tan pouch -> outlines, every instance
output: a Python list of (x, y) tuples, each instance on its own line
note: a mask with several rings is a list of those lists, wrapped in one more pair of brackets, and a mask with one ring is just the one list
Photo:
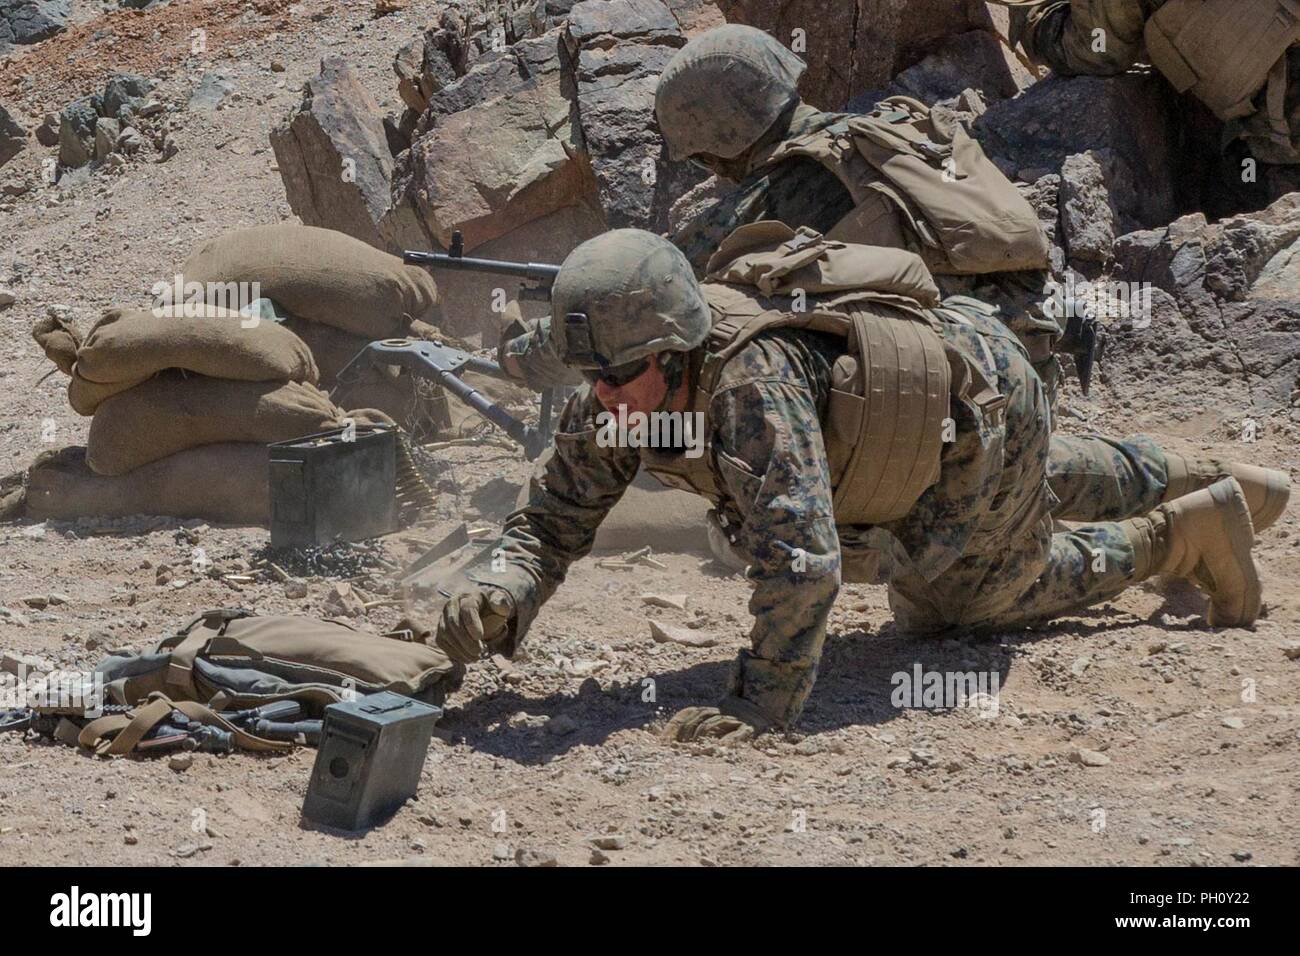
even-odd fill
[(867, 186), (892, 200), (927, 248), (924, 259), (935, 273), (975, 274), (1047, 268), (1049, 247), (1034, 209), (959, 124), (946, 127), (935, 121), (928, 107), (911, 98), (899, 96), (882, 100), (870, 114), (851, 118), (827, 129), (849, 136), (861, 155), (884, 178)]

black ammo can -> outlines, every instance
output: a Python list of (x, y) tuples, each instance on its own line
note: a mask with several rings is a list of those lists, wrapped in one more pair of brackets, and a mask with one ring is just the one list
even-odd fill
[(382, 426), (357, 426), (354, 430), (341, 428), (270, 445), (271, 545), (275, 548), (295, 548), (323, 546), (339, 540), (354, 541), (380, 536), (396, 530), (396, 436), (392, 429)]
[(329, 705), (325, 710), (323, 732), (303, 807), (303, 815), (311, 821), (346, 830), (361, 830), (381, 823), (415, 793), (434, 726), (442, 712), (440, 708), (398, 694), (382, 691), (348, 702)]

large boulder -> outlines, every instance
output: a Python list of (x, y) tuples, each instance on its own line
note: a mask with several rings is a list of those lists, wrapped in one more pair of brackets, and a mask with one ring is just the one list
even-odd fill
[(75, 168), (86, 165), (94, 158), (95, 132), (99, 115), (96, 97), (83, 97), (71, 103), (61, 111), (59, 135), (59, 163), (65, 168)]
[(590, 200), (595, 191), (589, 167), (581, 151), (580, 136), (571, 121), (571, 102), (564, 92), (560, 58), (560, 32), (558, 28), (538, 38), (522, 41), (505, 51), (483, 59), (460, 80), (432, 96), (409, 150), (400, 155), (394, 174), (393, 203), (381, 228), (393, 244), (400, 238), (409, 246), (413, 227), (423, 234), (422, 248), (447, 248), (454, 231), (461, 231), (469, 251), (561, 208)]
[(322, 60), (320, 72), (305, 84), (301, 104), (287, 120), (271, 132), (270, 138), (291, 209), (307, 224), (340, 231), (380, 248), (384, 246), (377, 224), (388, 209), (393, 160), (388, 148), (380, 108), (343, 57), (330, 57)]
[(884, 88), (893, 76), (919, 60), (947, 37), (987, 25), (987, 15), (975, 4), (952, 0), (825, 0), (717, 0), (717, 5), (728, 21), (748, 24), (767, 31), (804, 58), (810, 65), (799, 86), (805, 100), (820, 109), (839, 109), (863, 91)]
[(1115, 166), (1113, 154), (1103, 155), (1093, 150), (1066, 158), (1061, 170), (1060, 222), (1066, 248), (1072, 261), (1103, 263), (1110, 259), (1116, 235), (1116, 213), (1111, 201), (1111, 192), (1106, 166)]
[(1300, 192), (1281, 198), (1266, 209), (1210, 224), (1198, 213), (1181, 217), (1165, 227), (1123, 235), (1116, 242), (1113, 280), (1132, 290), (1148, 289), (1152, 304), (1151, 314), (1113, 323), (1114, 347), (1107, 347), (1108, 377), (1140, 383), (1143, 390), (1184, 406), (1203, 405), (1221, 415), (1252, 409), (1261, 413), (1289, 406), (1300, 374), (1300, 215)]
[(35, 43), (48, 38), (64, 30), (68, 24), (71, 11), (71, 0), (0, 0), (0, 52), (4, 52), (9, 46)]
[(5, 164), (25, 148), (27, 141), (27, 133), (23, 126), (0, 103), (0, 166)]
[(1034, 83), (1038, 77), (1017, 60), (995, 33), (987, 30), (973, 30), (946, 39), (937, 50), (897, 75), (886, 90), (887, 95), (902, 94), (911, 96), (927, 104), (953, 99), (969, 89), (979, 93), (983, 102), (991, 102), (1014, 97)]
[(1035, 83), (1019, 97), (994, 103), (973, 122), (973, 132), (992, 160), (1009, 175), (1032, 183), (1045, 174), (1060, 173), (1068, 158), (1093, 150), (1106, 163), (1108, 198), (1117, 218), (1116, 231), (1122, 233), (1171, 221), (1178, 212), (1175, 185), (1182, 160), (1177, 151), (1176, 105), (1167, 82), (1151, 74), (1131, 73), (1114, 77), (1052, 77)]
[(686, 43), (670, 11), (661, 0), (585, 0), (571, 9), (565, 40), (570, 52), (578, 115), (590, 163), (599, 186), (600, 201), (611, 227), (636, 227), (664, 233), (669, 226), (669, 210), (676, 199), (704, 177), (701, 172), (685, 163), (669, 163), (653, 113), (654, 94), (660, 73), (678, 49)]

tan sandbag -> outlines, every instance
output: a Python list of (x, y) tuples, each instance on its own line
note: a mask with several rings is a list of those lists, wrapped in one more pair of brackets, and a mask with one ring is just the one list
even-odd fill
[(275, 323), (263, 320), (247, 328), (250, 319), (209, 306), (203, 315), (195, 317), (157, 315), (151, 310), (110, 309), (88, 334), (78, 351), (69, 392), (70, 405), (82, 415), (92, 415), (103, 400), (126, 390), (167, 369), (182, 369), (210, 377), (259, 382), (317, 382), (319, 375), (310, 350), (296, 335)]
[(149, 464), (124, 476), (97, 476), (85, 462), (85, 448), (71, 447), (41, 454), (29, 470), (25, 501), (25, 516), (36, 519), (73, 519), (83, 517), (122, 517), (132, 515), (157, 515), (247, 526), (269, 525), (269, 461), (267, 449), (259, 444), (229, 443), (209, 445), (184, 451)]
[(283, 223), (230, 232), (201, 244), (182, 266), (184, 284), (201, 283), (206, 289), (230, 282), (258, 283), (257, 294), (269, 298), (298, 318), (329, 325), (372, 339), (405, 336), (413, 320), (428, 320), (436, 316), (437, 292), (433, 278), (422, 268), (404, 265), (401, 259), (342, 233), (322, 228)]
[[(410, 433), (426, 438), (439, 436), (447, 432), (453, 422), (447, 394), (428, 379), (418, 387), (409, 372), (394, 376), (364, 360), (349, 375), (351, 383), (348, 389), (337, 391), (339, 402), (347, 407), (366, 406), (382, 410)], [(283, 323), (309, 346), (319, 369), (321, 387), (331, 391), (336, 389), (338, 375), (371, 340), (333, 327), (289, 316)], [(422, 322), (414, 322), (409, 337), (452, 342), (443, 338), (437, 328)]]
[(221, 442), (256, 442), (261, 444), (292, 439), (337, 426), (344, 416), (323, 391), (305, 383), (244, 382), (167, 372), (102, 401), (91, 421), (87, 443), (87, 464), (100, 475), (120, 475), (183, 450)]
[(319, 372), (318, 384), (327, 389), (332, 388), (339, 373), (372, 339), (345, 331), (332, 326), (296, 317), (289, 317), (281, 324), (300, 338), (310, 349)]
[(46, 316), (35, 322), (32, 331), (33, 337), (42, 348), (46, 356), (65, 374), (71, 375), (81, 341), (80, 333), (71, 324), (56, 316)]

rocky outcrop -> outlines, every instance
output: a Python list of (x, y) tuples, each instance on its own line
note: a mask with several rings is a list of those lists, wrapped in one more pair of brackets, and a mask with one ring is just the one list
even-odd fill
[(1108, 348), (1109, 378), (1143, 383), (1143, 387), (1178, 395), (1217, 398), (1225, 407), (1292, 408), (1292, 417), (1300, 421), (1297, 386), (1300, 381), (1300, 192), (1282, 198), (1266, 209), (1210, 224), (1200, 212), (1181, 217), (1165, 227), (1122, 235), (1115, 243), (1113, 281), (1126, 291), (1148, 288), (1152, 304), (1149, 316), (1124, 317), (1112, 322), (1113, 348)]
[(417, 227), (427, 248), (447, 248), (456, 229), (463, 233), (467, 251), (479, 247), (549, 213), (591, 199), (595, 188), (581, 144), (581, 134), (572, 122), (571, 103), (563, 88), (559, 29), (534, 39), (521, 41), (504, 52), (486, 58), (455, 83), (432, 96), (409, 151), (400, 156), (394, 176), (393, 205), (383, 229), (391, 238)]
[(973, 132), (991, 158), (1010, 176), (1031, 184), (1045, 174), (1060, 173), (1068, 158), (1091, 151), (1105, 171), (1110, 204), (1114, 209), (1118, 234), (1170, 221), (1178, 213), (1172, 173), (1182, 164), (1177, 152), (1176, 110), (1171, 89), (1157, 76), (1133, 73), (1115, 77), (1048, 77), (1016, 98), (995, 103), (973, 122)]
[(64, 30), (68, 24), (71, 11), (71, 0), (0, 0), (0, 54), (12, 45), (32, 44), (48, 38)]
[(305, 85), (301, 105), (288, 119), (271, 132), (270, 138), (291, 209), (307, 224), (341, 231), (377, 247), (385, 245), (377, 226), (388, 208), (393, 165), (378, 105), (343, 57), (330, 57), (322, 61), (320, 72)]
[(0, 104), (0, 167), (12, 159), (26, 147), (28, 141), (26, 129)]
[(976, 9), (982, 5), (953, 0), (818, 0), (717, 0), (717, 5), (728, 21), (749, 24), (771, 33), (805, 59), (809, 65), (799, 87), (806, 101), (821, 109), (838, 109), (866, 90), (883, 89), (896, 74), (917, 62), (947, 37), (985, 26), (988, 17)]
[(654, 94), (660, 73), (677, 50), (687, 42), (667, 7), (659, 0), (585, 0), (572, 8), (565, 38), (571, 59), (577, 112), (589, 161), (599, 187), (599, 200), (611, 228), (634, 227), (666, 232), (671, 204), (704, 176), (688, 164), (668, 162), (653, 111)]

